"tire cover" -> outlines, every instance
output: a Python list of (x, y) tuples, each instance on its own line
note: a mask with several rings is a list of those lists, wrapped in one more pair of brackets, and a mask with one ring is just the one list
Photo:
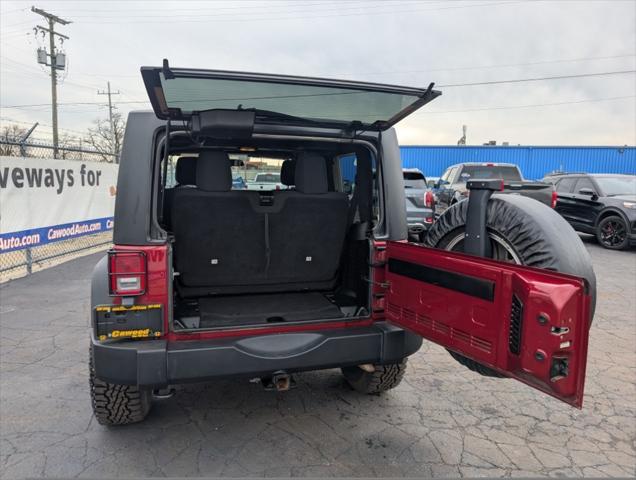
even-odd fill
[[(517, 195), (506, 195), (496, 194), (489, 201), (487, 211), (487, 228), (498, 233), (512, 245), (524, 265), (552, 270), (585, 278), (589, 283), (592, 302), (590, 323), (595, 310), (596, 296), (596, 279), (590, 254), (574, 229), (553, 209), (533, 199)], [(448, 208), (433, 225), (426, 236), (425, 245), (434, 248), (442, 248), (465, 227), (469, 201), (464, 200)]]

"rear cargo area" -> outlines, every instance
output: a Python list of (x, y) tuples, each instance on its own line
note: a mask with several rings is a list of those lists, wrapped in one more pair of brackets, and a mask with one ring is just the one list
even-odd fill
[(175, 313), (181, 328), (211, 328), (234, 327), (249, 325), (261, 325), (318, 320), (334, 319), (353, 316), (358, 313), (354, 298), (343, 296), (335, 296), (329, 293), (317, 292), (296, 292), (292, 293), (279, 293), (236, 295), (209, 297), (188, 300), (180, 305)]
[[(309, 149), (285, 146), (260, 147), (261, 152), (251, 160), (241, 157), (262, 175), (275, 173), (281, 182), (259, 191), (235, 187), (233, 177), (238, 173), (230, 157), (237, 158), (236, 148), (224, 147), (197, 148), (178, 157), (175, 168), (176, 184), (166, 190), (162, 222), (172, 241), (174, 277), (174, 325), (177, 330), (227, 329), (301, 322), (316, 322), (369, 316), (369, 247), (368, 232), (371, 218), (372, 168), (370, 152), (364, 147), (349, 147), (341, 151), (337, 145), (314, 145)], [(345, 152), (355, 164), (355, 171), (348, 174), (355, 186), (345, 192), (344, 177), (339, 167), (339, 155)], [(238, 172), (248, 178), (244, 165)]]

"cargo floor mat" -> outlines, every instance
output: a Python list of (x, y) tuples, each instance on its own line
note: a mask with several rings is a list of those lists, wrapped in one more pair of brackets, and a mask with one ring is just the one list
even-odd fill
[(322, 294), (315, 292), (299, 293), (268, 294), (209, 297), (199, 299), (200, 327), (207, 328), (225, 326), (234, 326), (258, 324), (271, 324), (298, 321), (337, 318), (344, 316), (339, 308)]

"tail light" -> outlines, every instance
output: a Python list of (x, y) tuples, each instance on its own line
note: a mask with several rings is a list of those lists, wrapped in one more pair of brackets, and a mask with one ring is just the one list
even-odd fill
[(557, 192), (553, 188), (552, 192), (551, 201), (551, 207), (554, 208), (556, 207), (558, 196)]
[(109, 282), (110, 295), (115, 296), (137, 296), (142, 295), (146, 292), (147, 278), (147, 267), (146, 256), (144, 252), (128, 251), (118, 251), (110, 250), (108, 254)]
[(424, 197), (424, 199), (425, 207), (429, 208), (433, 208), (434, 199), (433, 194), (431, 191), (426, 191)]

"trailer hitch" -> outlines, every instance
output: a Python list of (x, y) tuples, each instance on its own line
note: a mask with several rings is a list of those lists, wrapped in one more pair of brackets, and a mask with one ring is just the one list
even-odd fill
[(486, 227), (487, 219), (487, 207), (489, 199), (495, 191), (502, 191), (504, 187), (504, 182), (500, 179), (487, 179), (481, 180), (477, 179), (468, 181), (466, 186), (470, 193), (468, 199), (468, 207), (466, 225), (464, 243), (464, 252), (473, 255), (484, 257), (491, 257), (491, 247)]

